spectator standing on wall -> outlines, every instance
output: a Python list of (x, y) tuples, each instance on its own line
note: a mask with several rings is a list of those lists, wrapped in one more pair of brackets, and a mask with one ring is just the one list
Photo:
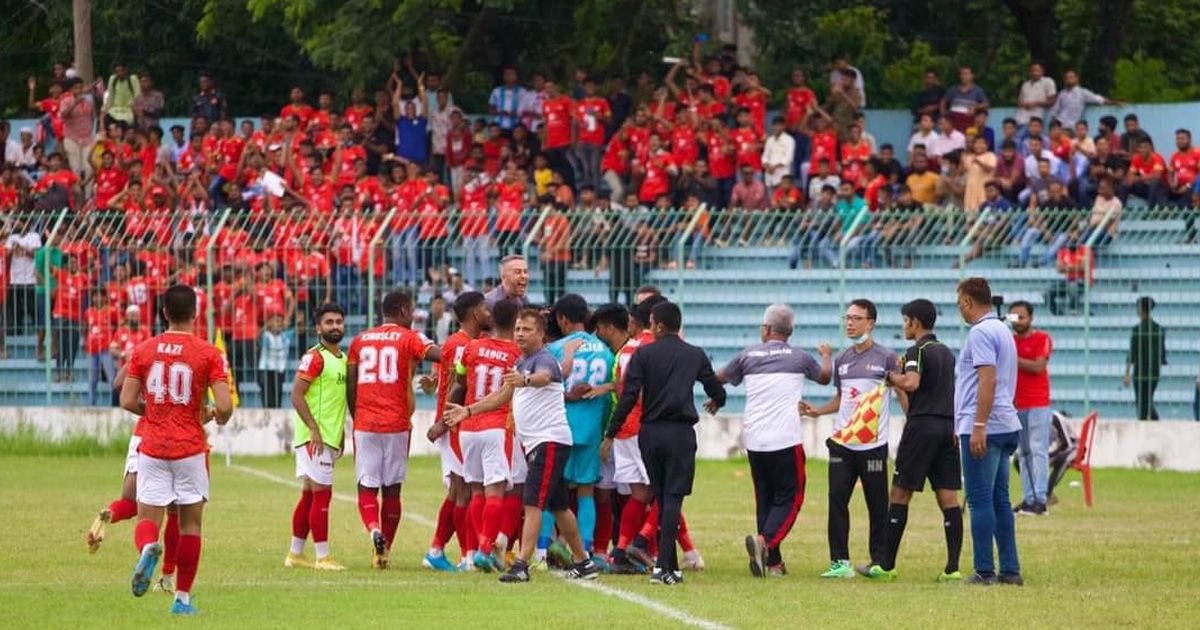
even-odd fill
[(959, 69), (960, 84), (948, 89), (941, 105), (941, 112), (943, 116), (949, 115), (955, 130), (963, 132), (974, 123), (975, 112), (982, 109), (988, 109), (989, 103), (987, 96), (983, 89), (974, 83), (972, 68), (964, 66)]
[(1020, 131), (1024, 131), (1031, 119), (1035, 117), (1045, 119), (1044, 113), (1046, 107), (1054, 105), (1057, 91), (1055, 82), (1052, 78), (1045, 76), (1042, 63), (1034, 61), (1029, 68), (1029, 78), (1021, 84), (1018, 99), (1015, 119)]
[(1165, 343), (1165, 329), (1151, 318), (1151, 312), (1156, 303), (1150, 296), (1142, 296), (1137, 303), (1139, 322), (1132, 330), (1129, 350), (1126, 361), (1123, 383), (1126, 388), (1133, 386), (1138, 420), (1160, 420), (1154, 405), (1153, 399), (1159, 380), (1162, 366), (1167, 363)]
[(1086, 107), (1088, 104), (1125, 106), (1126, 103), (1109, 99), (1079, 85), (1078, 73), (1072, 69), (1068, 69), (1063, 76), (1063, 90), (1058, 92), (1049, 113), (1050, 119), (1055, 119), (1061, 122), (1064, 127), (1068, 129), (1074, 128), (1075, 123), (1083, 119)]
[(924, 80), (924, 89), (916, 95), (912, 109), (914, 126), (918, 125), (924, 115), (929, 115), (931, 119), (939, 114), (942, 99), (946, 93), (946, 89), (941, 83), (936, 70), (931, 68), (925, 71)]

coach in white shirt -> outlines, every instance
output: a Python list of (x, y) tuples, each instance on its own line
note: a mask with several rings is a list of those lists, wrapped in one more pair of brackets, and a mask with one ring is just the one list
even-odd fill
[(765, 182), (768, 188), (772, 190), (781, 182), (783, 176), (791, 173), (795, 150), (795, 140), (786, 131), (783, 118), (776, 116), (772, 122), (771, 134), (765, 141), (762, 158), (765, 174)]
[(806, 351), (787, 344), (793, 330), (795, 314), (791, 308), (782, 304), (773, 304), (766, 309), (760, 331), (762, 343), (743, 350), (722, 369), (717, 378), (732, 385), (746, 384), (746, 401), (743, 416), (743, 441), (748, 453), (755, 491), (757, 524), (757, 533), (746, 537), (746, 545), (750, 558), (750, 570), (758, 578), (781, 573), (783, 565), (779, 547), (790, 530), (802, 505), (805, 480), (805, 459), (798, 408), (807, 378), (826, 385), (831, 379), (832, 370), (830, 346), (824, 344), (819, 348), (822, 358), (820, 366)]
[(1044, 118), (1045, 108), (1054, 104), (1057, 91), (1055, 82), (1052, 78), (1045, 76), (1043, 66), (1037, 62), (1033, 62), (1029, 68), (1029, 78), (1021, 84), (1015, 117), (1018, 127), (1023, 130), (1033, 117)]

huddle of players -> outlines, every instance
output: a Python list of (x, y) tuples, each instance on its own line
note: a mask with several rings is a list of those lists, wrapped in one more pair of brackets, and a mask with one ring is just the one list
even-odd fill
[[(442, 571), (502, 571), (501, 581), (528, 581), (530, 562), (551, 562), (566, 569), (569, 577), (588, 579), (603, 571), (644, 574), (654, 565), (657, 514), (638, 447), (636, 418), (626, 424), (604, 459), (600, 456), (603, 432), (623, 380), (622, 370), (638, 346), (653, 341), (648, 331), (650, 310), (666, 298), (650, 295), (630, 314), (622, 305), (607, 305), (590, 314), (585, 299), (567, 294), (550, 310), (553, 327), (542, 312), (505, 299), (489, 308), (483, 295), (472, 291), (458, 296), (453, 308), (460, 327), (440, 349), (410, 328), (413, 304), (407, 293), (392, 293), (383, 298), (383, 325), (358, 334), (343, 357), (338, 348), (345, 327), (339, 308), (328, 304), (317, 313), (316, 327), (322, 341), (302, 358), (294, 387), (296, 472), (304, 486), (293, 516), (293, 538), (284, 566), (334, 570), (345, 569), (329, 555), (328, 516), (333, 467), (344, 441), (344, 408), (352, 414), (359, 512), (374, 547), (373, 566), (386, 569), (401, 511), (400, 490), (405, 479), (411, 427), (413, 366), (423, 360), (438, 363), (436, 379), (421, 377), (422, 388), (437, 391), (436, 421), (426, 436), (438, 446), (446, 492), (425, 566)], [(704, 564), (684, 528), (680, 537), (687, 567), (700, 570)], [(447, 559), (444, 549), (454, 535), (462, 552), (457, 564)], [(614, 505), (620, 508), (619, 536), (613, 541)], [(317, 555), (312, 562), (303, 554), (309, 536)], [(548, 328), (557, 328), (558, 338), (546, 345)], [(519, 538), (520, 555), (510, 554)]]

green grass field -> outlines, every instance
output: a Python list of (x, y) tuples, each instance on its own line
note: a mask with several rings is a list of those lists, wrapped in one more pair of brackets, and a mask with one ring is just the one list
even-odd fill
[[(701, 463), (694, 494), (685, 505), (693, 533), (709, 568), (675, 589), (658, 588), (635, 576), (604, 576), (590, 589), (541, 573), (528, 585), (500, 585), (492, 574), (439, 575), (419, 567), (442, 492), (435, 459), (421, 458), (413, 461), (404, 495), (405, 516), (390, 571), (371, 571), (369, 545), (352, 503), (334, 501), (330, 536), (335, 556), (350, 568), (338, 575), (282, 568), (296, 492), (279, 481), (213, 460), (212, 501), (206, 513), (203, 555), (194, 594), (202, 615), (185, 623), (222, 627), (361, 627), (386, 623), (410, 626), (500, 626), (543, 627), (601, 623), (606, 627), (678, 627), (683, 614), (708, 627), (1042, 627), (1053, 624), (1065, 627), (1195, 627), (1200, 610), (1200, 475), (1165, 472), (1098, 470), (1096, 508), (1086, 510), (1079, 489), (1061, 487), (1061, 500), (1051, 517), (1018, 519), (1018, 539), (1027, 586), (982, 588), (932, 583), (944, 560), (942, 531), (932, 496), (917, 495), (901, 553), (899, 582), (884, 585), (861, 579), (832, 583), (816, 577), (827, 566), (825, 463), (811, 460), (806, 504), (783, 552), (791, 574), (785, 580), (756, 580), (748, 574), (742, 540), (754, 523), (748, 464), (743, 461)], [(0, 626), (7, 628), (57, 627), (145, 627), (168, 621), (169, 597), (153, 591), (140, 600), (129, 595), (128, 577), (135, 558), (129, 521), (111, 527), (104, 547), (95, 555), (88, 555), (81, 539), (95, 512), (119, 491), (122, 460), (116, 457), (26, 457), (7, 455), (0, 459), (0, 508), (6, 531), (0, 543)], [(276, 478), (291, 478), (291, 458), (243, 459), (235, 463)], [(852, 554), (865, 557), (865, 511), (857, 494), (853, 505)], [(353, 493), (353, 466), (343, 459), (336, 475), (341, 493)], [(962, 566), (970, 567), (969, 525)]]

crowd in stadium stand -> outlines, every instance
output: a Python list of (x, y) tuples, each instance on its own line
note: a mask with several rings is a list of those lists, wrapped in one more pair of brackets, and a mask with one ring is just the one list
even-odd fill
[[(304, 87), (293, 87), (280, 111), (235, 124), (215, 75), (202, 75), (192, 101), (190, 126), (161, 127), (165, 99), (150, 77), (125, 64), (89, 86), (66, 64), (56, 64), (50, 79), (28, 79), (28, 104), (38, 124), (17, 129), (0, 120), (5, 163), (0, 182), (0, 210), (14, 218), (68, 206), (71, 217), (53, 247), (43, 247), (52, 225), (35, 217), (3, 225), (7, 323), (43, 318), (44, 284), (33, 258), (52, 256), (52, 316), (81, 325), (109, 308), (112, 325), (89, 349), (114, 336), (127, 306), (138, 307), (143, 326), (153, 324), (153, 295), (173, 280), (197, 282), (213, 262), (216, 321), (233, 343), (255, 341), (276, 314), (289, 326), (322, 300), (335, 299), (362, 314), (366, 277), (439, 295), (487, 283), (496, 255), (518, 250), (527, 237), (538, 243), (557, 295), (567, 268), (611, 270), (631, 287), (653, 267), (697, 266), (703, 247), (753, 243), (791, 247), (791, 267), (839, 266), (839, 247), (847, 249), (845, 265), (911, 266), (915, 239), (948, 241), (979, 216), (986, 216), (967, 263), (998, 242), (1021, 244), (1020, 265), (1055, 265), (1069, 283), (1081, 281), (1082, 242), (1105, 244), (1117, 236), (1123, 202), (1133, 195), (1152, 205), (1194, 204), (1200, 155), (1182, 128), (1168, 161), (1133, 116), (1105, 118), (1092, 130), (1082, 116), (1087, 105), (1115, 103), (1080, 86), (1075, 72), (1066, 71), (1061, 87), (1034, 62), (1016, 97), (1016, 117), (990, 121), (991, 100), (964, 66), (950, 88), (932, 70), (914, 99), (912, 136), (906, 147), (877, 144), (866, 125), (863, 76), (844, 55), (836, 56), (820, 103), (803, 70), (792, 71), (790, 85), (769, 88), (728, 51), (704, 57), (697, 42), (691, 59), (679, 60), (661, 80), (642, 72), (628, 87), (621, 76), (602, 80), (581, 69), (561, 83), (538, 73), (526, 78), (510, 67), (488, 97), (488, 113), (473, 118), (459, 108), (437, 73), (403, 69), (372, 93), (359, 89), (343, 104), (325, 91), (311, 103)], [(224, 208), (233, 209), (208, 261), (208, 233)], [(462, 247), (464, 274), (449, 268), (446, 250)], [(536, 234), (528, 235), (538, 208), (552, 208)], [(104, 297), (80, 294), (116, 282)], [(940, 216), (922, 210), (949, 208)]]

